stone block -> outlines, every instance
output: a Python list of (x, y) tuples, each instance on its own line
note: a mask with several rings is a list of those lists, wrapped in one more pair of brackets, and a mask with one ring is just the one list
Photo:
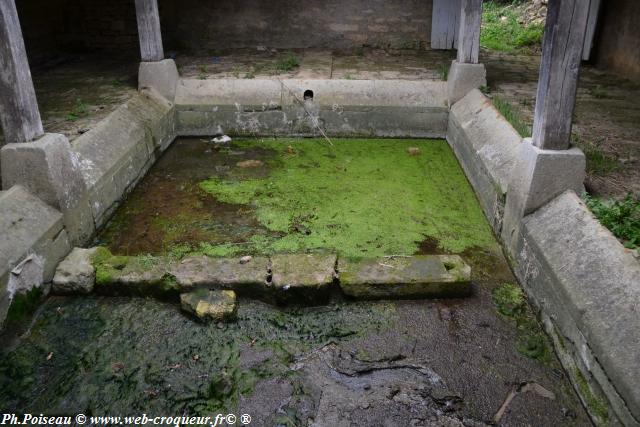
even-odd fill
[[(63, 227), (63, 218), (61, 213), (29, 193), (23, 187), (15, 186), (0, 194), (0, 263), (0, 325), (3, 323), (11, 303), (17, 291), (24, 292), (30, 291), (25, 287), (51, 282), (56, 266), (67, 254), (71, 250), (67, 235)], [(15, 269), (22, 263), (24, 268)], [(39, 280), (34, 280), (34, 276), (38, 276)], [(32, 260), (25, 264), (26, 259)], [(20, 277), (24, 271), (25, 276)]]
[(53, 279), (52, 288), (52, 292), (56, 294), (66, 295), (71, 294), (88, 294), (92, 292), (95, 284), (96, 273), (92, 259), (96, 252), (95, 248), (90, 249), (74, 248), (70, 254), (58, 265)]
[(179, 74), (175, 62), (171, 59), (167, 59), (155, 62), (141, 62), (139, 68), (139, 89), (149, 88), (153, 88), (169, 101), (173, 102), (175, 98), (176, 88), (179, 78)]
[(470, 91), (487, 85), (486, 76), (486, 70), (483, 64), (460, 63), (454, 59), (451, 66), (448, 74), (447, 89), (448, 99), (451, 106), (467, 95)]
[(385, 299), (457, 297), (468, 295), (471, 291), (471, 270), (458, 255), (429, 255), (428, 256), (365, 258), (358, 260), (340, 259), (338, 263), (339, 281), (341, 288), (346, 295), (360, 299)]
[(271, 264), (272, 278), (271, 285), (278, 299), (284, 301), (297, 301), (309, 303), (320, 303), (328, 296), (335, 278), (337, 258), (336, 254), (279, 254), (271, 257)]
[(640, 306), (640, 264), (607, 229), (602, 226), (573, 191), (567, 191), (523, 219), (521, 244), (515, 254), (516, 274), (534, 302), (553, 323), (565, 341), (565, 346), (574, 345), (574, 356), (599, 384), (616, 415), (623, 425), (636, 425), (640, 417), (640, 371), (637, 364), (640, 359), (640, 318), (637, 311)]
[(583, 152), (577, 148), (573, 148), (566, 150), (545, 150), (535, 147), (530, 139), (525, 139), (520, 146), (520, 150), (513, 174), (508, 186), (502, 235), (502, 239), (511, 251), (515, 251), (518, 245), (520, 222), (523, 217), (539, 208), (567, 190), (572, 190), (579, 194), (584, 191), (584, 182), (586, 171), (586, 160)]
[(77, 157), (71, 149), (69, 142), (65, 136), (58, 134), (46, 134), (35, 142), (7, 144), (1, 149), (2, 173), (2, 182), (6, 189), (16, 185), (20, 185), (45, 202), (61, 211), (63, 215), (65, 227), (72, 244), (78, 245), (87, 243), (92, 237), (95, 232), (95, 228), (87, 190)]
[(258, 297), (265, 291), (270, 262), (268, 258), (262, 257), (253, 257), (249, 260), (241, 258), (221, 258), (199, 257), (190, 257), (182, 260), (171, 267), (170, 272), (175, 277), (178, 284), (185, 290), (197, 288), (224, 289), (231, 289), (242, 295)]
[(237, 310), (235, 292), (227, 290), (213, 290), (199, 289), (190, 293), (180, 294), (181, 308), (188, 313), (194, 315), (200, 320), (205, 322), (210, 321), (220, 322), (221, 321), (227, 321), (235, 318)]

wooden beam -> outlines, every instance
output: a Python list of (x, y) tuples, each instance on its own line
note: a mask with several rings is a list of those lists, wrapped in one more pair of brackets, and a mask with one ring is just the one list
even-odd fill
[(164, 56), (159, 15), (157, 0), (135, 0), (138, 29), (140, 44), (141, 58), (143, 62), (151, 62), (164, 60)]
[(461, 10), (461, 0), (433, 0), (432, 22), (431, 43), (431, 48), (449, 50), (456, 48), (458, 44), (459, 22)]
[(26, 51), (14, 0), (0, 0), (0, 119), (3, 129), (6, 143), (27, 142), (39, 138), (44, 133), (28, 62)]
[(480, 34), (482, 15), (482, 0), (462, 0), (459, 28), (457, 60), (460, 63), (466, 63), (477, 64), (479, 60)]
[(601, 0), (590, 0), (589, 10), (589, 14), (585, 38), (583, 54), (582, 59), (585, 61), (589, 60), (591, 56), (595, 34), (597, 27), (599, 16)]
[(585, 5), (585, 0), (549, 0), (545, 30), (533, 128), (533, 144), (542, 149), (559, 150), (569, 149), (570, 145), (572, 122), (580, 67), (583, 50), (589, 10)]

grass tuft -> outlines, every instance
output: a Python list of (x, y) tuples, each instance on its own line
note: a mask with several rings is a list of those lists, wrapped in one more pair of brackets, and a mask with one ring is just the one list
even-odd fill
[(494, 96), (492, 100), (494, 106), (523, 138), (531, 137), (532, 131), (531, 127), (524, 120), (522, 112), (516, 107), (511, 104), (500, 96)]
[(522, 12), (521, 2), (515, 1), (506, 4), (502, 4), (494, 1), (489, 1), (484, 4), (483, 11), (481, 37), (481, 46), (485, 48), (499, 51), (512, 53), (517, 52), (526, 52), (534, 50), (540, 46), (543, 38), (544, 26), (541, 24), (533, 24), (526, 26), (520, 23)]
[(640, 199), (629, 194), (626, 198), (620, 201), (611, 200), (606, 201), (587, 195), (584, 196), (586, 204), (600, 222), (612, 232), (628, 249), (635, 249), (640, 247)]

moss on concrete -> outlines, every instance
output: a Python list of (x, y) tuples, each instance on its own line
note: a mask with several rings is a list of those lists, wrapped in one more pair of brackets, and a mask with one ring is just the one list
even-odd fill
[[(393, 254), (412, 254), (418, 251), (420, 242), (427, 238), (437, 239), (441, 249), (452, 252), (461, 252), (469, 248), (493, 245), (493, 237), (471, 188), (446, 141), (386, 140), (334, 140), (332, 149), (323, 139), (235, 140), (236, 145), (242, 148), (258, 147), (273, 150), (279, 154), (269, 160), (270, 174), (264, 178), (246, 178), (232, 173), (225, 177), (217, 177), (201, 182), (201, 188), (222, 202), (251, 206), (261, 225), (282, 237), (261, 236), (237, 249), (259, 253), (294, 252), (309, 250), (335, 250), (344, 256), (375, 256)], [(223, 245), (207, 250), (216, 254), (228, 255), (236, 252), (236, 248)], [(409, 155), (408, 147), (419, 147), (419, 155)]]
[(579, 393), (585, 403), (590, 414), (598, 418), (598, 425), (608, 425), (609, 413), (607, 404), (593, 393), (587, 380), (580, 370), (577, 367), (573, 369), (573, 377), (579, 391)]
[(35, 312), (43, 297), (43, 289), (40, 287), (35, 287), (25, 293), (19, 293), (14, 296), (7, 314), (6, 320), (10, 322), (20, 322), (22, 321)]

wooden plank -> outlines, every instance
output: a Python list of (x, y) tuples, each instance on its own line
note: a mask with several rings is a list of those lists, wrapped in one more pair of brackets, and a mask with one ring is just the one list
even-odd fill
[(461, 0), (433, 0), (432, 22), (431, 45), (432, 49), (440, 49), (449, 50), (457, 48), (458, 42), (459, 22), (461, 10)]
[(29, 66), (26, 51), (14, 0), (0, 0), (0, 119), (3, 129), (6, 143), (23, 142), (31, 141), (43, 135), (43, 128)]
[(589, 11), (589, 15), (587, 25), (582, 59), (586, 61), (590, 59), (594, 41), (595, 34), (597, 26), (599, 15), (600, 10), (601, 0), (590, 0)]
[(457, 60), (461, 63), (466, 63), (477, 64), (479, 59), (480, 31), (482, 15), (482, 0), (462, 0), (459, 29)]
[(135, 0), (138, 29), (140, 44), (141, 57), (143, 62), (151, 62), (163, 60), (164, 56), (159, 15), (157, 0)]
[(561, 150), (568, 149), (570, 145), (572, 122), (579, 74), (589, 11), (585, 6), (584, 0), (549, 0), (542, 54), (533, 129), (533, 144), (542, 149)]

